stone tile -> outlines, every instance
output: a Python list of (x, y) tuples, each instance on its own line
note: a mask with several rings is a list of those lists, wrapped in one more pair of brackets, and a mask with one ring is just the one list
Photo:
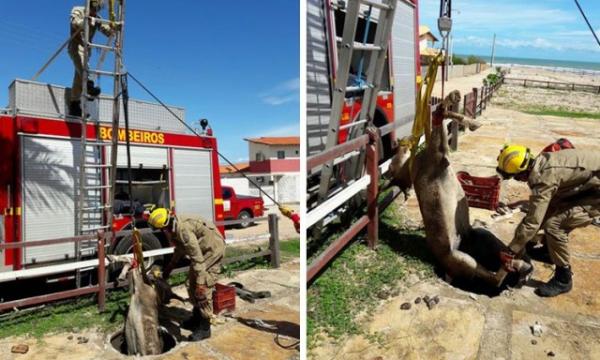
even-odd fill
[[(574, 274), (573, 279), (573, 289), (568, 293), (556, 297), (540, 299), (552, 309), (559, 312), (576, 314), (589, 315), (600, 317), (600, 282), (597, 280), (600, 273), (600, 261), (574, 258), (572, 264)], [(534, 278), (545, 282), (551, 278), (553, 269), (548, 266), (537, 266)]]
[[(286, 307), (270, 306), (268, 310), (261, 311), (257, 310), (249, 311), (236, 315), (240, 322), (226, 329), (206, 342), (206, 344), (219, 353), (226, 354), (228, 359), (243, 359), (284, 360), (294, 356), (298, 353), (294, 348), (286, 349), (276, 344), (276, 340), (285, 346), (294, 343), (294, 340), (283, 337), (276, 339), (277, 333), (294, 338), (299, 338), (299, 313)], [(258, 328), (251, 322), (257, 319), (268, 325), (276, 326), (277, 330)]]
[[(380, 343), (368, 340), (363, 336), (354, 336), (340, 346), (328, 346), (317, 349), (310, 354), (313, 359), (329, 358), (353, 360), (382, 358), (383, 359), (476, 359), (485, 323), (484, 308), (472, 302), (441, 297), (440, 303), (429, 311), (424, 303), (414, 304), (414, 300), (417, 296), (434, 295), (435, 287), (416, 286), (403, 295), (392, 300), (379, 307), (377, 311), (365, 326), (369, 333), (375, 335), (380, 339)], [(405, 302), (413, 304), (409, 310), (400, 310), (400, 305)]]
[[(514, 311), (513, 316), (511, 345), (512, 353), (512, 359), (517, 360), (548, 358), (548, 352), (552, 351), (555, 355), (554, 359), (600, 359), (600, 328), (586, 326), (526, 312)], [(530, 328), (537, 321), (542, 324), (543, 332), (540, 338), (532, 335)], [(532, 344), (532, 340), (536, 340), (537, 344)]]

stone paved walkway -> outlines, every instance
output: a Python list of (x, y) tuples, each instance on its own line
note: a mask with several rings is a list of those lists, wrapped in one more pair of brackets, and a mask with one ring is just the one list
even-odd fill
[[(326, 343), (311, 351), (310, 359), (384, 360), (399, 359), (549, 359), (600, 359), (600, 238), (600, 227), (590, 226), (571, 232), (570, 245), (573, 256), (574, 288), (570, 293), (551, 299), (537, 297), (533, 291), (540, 281), (546, 282), (552, 275), (552, 269), (547, 265), (534, 262), (536, 269), (529, 284), (521, 289), (506, 292), (496, 297), (476, 296), (451, 286), (439, 279), (407, 284), (405, 290), (399, 295), (381, 303), (368, 323), (362, 327), (371, 334), (376, 334), (379, 341), (369, 341), (363, 336), (352, 336), (339, 343)], [(500, 148), (507, 141), (521, 142), (537, 153), (545, 146), (560, 137), (568, 137), (577, 147), (600, 151), (600, 127), (597, 120), (573, 119), (531, 115), (498, 108), (490, 105), (481, 119), (484, 125), (475, 132), (459, 138), (459, 151), (450, 155), (454, 171), (465, 170), (476, 176), (495, 176), (496, 159)], [(471, 208), (471, 221), (478, 220), (488, 223), (490, 230), (507, 243), (511, 240), (515, 229), (523, 215), (519, 214), (497, 223), (491, 222), (490, 211)], [(503, 184), (502, 199), (509, 202), (528, 199), (529, 191), (526, 185), (512, 180)], [(400, 210), (418, 227), (421, 219), (416, 199), (413, 194)], [(440, 303), (430, 311), (423, 303), (414, 304), (415, 297), (440, 295)], [(541, 337), (532, 336), (530, 327), (538, 321), (544, 329)], [(409, 301), (413, 306), (408, 310), (401, 310), (400, 305)]]
[[(299, 321), (299, 261), (295, 260), (282, 265), (281, 269), (268, 269), (252, 270), (239, 273), (232, 279), (220, 279), (221, 284), (233, 281), (241, 282), (250, 290), (269, 290), (272, 294), (271, 299), (257, 300), (255, 304), (247, 303), (237, 297), (236, 301), (237, 309), (230, 317), (221, 317), (225, 322), (214, 327), (212, 336), (209, 340), (198, 342), (181, 341), (190, 333), (179, 328), (176, 321), (161, 321), (172, 334), (180, 341), (177, 346), (165, 354), (146, 358), (165, 360), (183, 359), (188, 360), (242, 360), (247, 359), (278, 360), (299, 359), (298, 347), (294, 346), (300, 334)], [(0, 359), (21, 360), (55, 359), (60, 360), (88, 360), (95, 359), (109, 360), (128, 359), (133, 357), (124, 356), (113, 349), (104, 335), (92, 330), (88, 330), (75, 334), (63, 333), (47, 336), (41, 342), (28, 338), (8, 338), (0, 340)], [(189, 304), (173, 300), (163, 317), (173, 320), (182, 320), (191, 315)], [(18, 343), (25, 343), (29, 345), (29, 351), (26, 355), (10, 354), (10, 347)], [(85, 344), (77, 344), (77, 336), (86, 336), (90, 341)], [(181, 286), (173, 290), (181, 295), (187, 297), (185, 289)], [(74, 336), (72, 340), (68, 340), (69, 334)], [(267, 327), (256, 326), (257, 319), (259, 324)]]

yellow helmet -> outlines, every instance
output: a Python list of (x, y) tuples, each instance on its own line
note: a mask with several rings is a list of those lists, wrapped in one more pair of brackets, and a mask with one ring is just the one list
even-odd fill
[(156, 229), (161, 229), (165, 227), (169, 224), (170, 218), (170, 214), (168, 209), (164, 208), (155, 208), (151, 213), (148, 219), (148, 224), (152, 227)]
[(524, 146), (512, 144), (510, 145), (505, 145), (501, 151), (497, 159), (498, 163), (498, 170), (503, 173), (511, 175), (515, 175), (524, 171), (527, 170), (531, 156), (530, 149)]

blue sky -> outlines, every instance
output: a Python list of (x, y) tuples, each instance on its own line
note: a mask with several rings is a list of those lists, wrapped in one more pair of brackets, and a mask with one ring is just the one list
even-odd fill
[[(185, 107), (187, 122), (207, 117), (218, 139), (220, 151), (235, 162), (248, 158), (246, 137), (297, 135), (299, 131), (299, 0), (261, 0), (260, 4), (248, 1), (188, 1), (175, 2), (155, 1), (127, 1), (124, 50), (126, 67), (166, 103)], [(71, 8), (85, 1), (61, 0), (0, 1), (0, 88), (0, 107), (8, 104), (8, 86), (14, 78), (31, 78), (68, 36), (68, 21)], [(47, 82), (70, 86), (73, 70), (66, 51), (46, 71), (39, 80)], [(131, 97), (150, 99), (130, 81)], [(107, 90), (111, 83), (108, 78), (101, 83)], [(98, 34), (95, 41), (105, 43), (103, 35)], [(94, 52), (92, 65), (98, 56)]]
[[(458, 54), (470, 54), (489, 55), (491, 51), (493, 33), (497, 33), (496, 54), (500, 56), (600, 62), (600, 49), (580, 14), (573, 0), (496, 0), (492, 1), (482, 0), (454, 0), (452, 4), (454, 25), (453, 29), (454, 43), (454, 52)], [(437, 35), (437, 18), (439, 14), (439, 0), (420, 0), (420, 24), (429, 25)], [(600, 0), (579, 0), (594, 29), (600, 36)]]

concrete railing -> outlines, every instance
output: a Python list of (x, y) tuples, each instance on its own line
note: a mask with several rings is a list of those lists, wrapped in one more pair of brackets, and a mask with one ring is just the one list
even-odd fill
[[(478, 74), (490, 68), (488, 64), (473, 64), (469, 65), (451, 65), (447, 66), (446, 71), (448, 75), (448, 79), (458, 78)], [(436, 81), (441, 81), (442, 78), (441, 71), (438, 71)], [(427, 73), (428, 66), (422, 66), (422, 75)]]

